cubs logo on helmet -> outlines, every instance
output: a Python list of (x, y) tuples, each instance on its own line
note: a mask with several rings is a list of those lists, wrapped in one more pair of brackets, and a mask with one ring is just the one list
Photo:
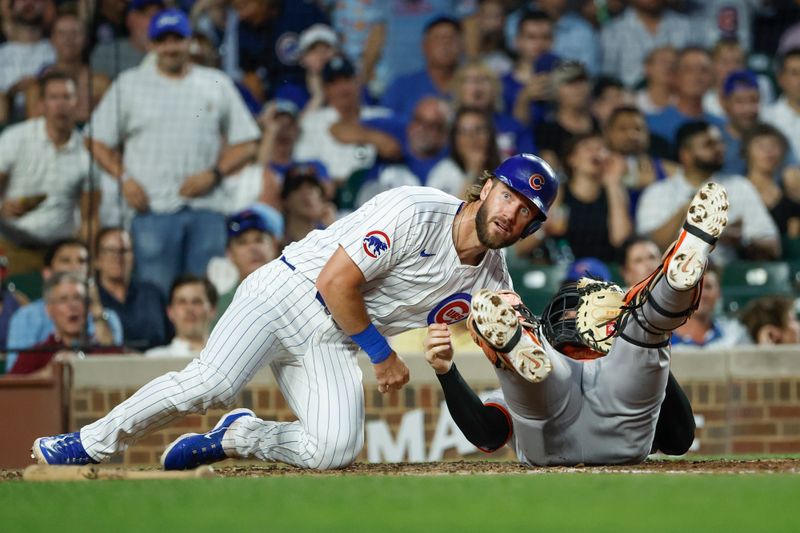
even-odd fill
[(556, 197), (558, 190), (558, 182), (553, 170), (547, 162), (532, 154), (518, 154), (503, 161), (492, 173), (493, 177), (529, 200), (538, 210), (537, 216), (523, 231), (522, 237), (526, 237), (538, 230), (546, 219), (548, 212)]
[(465, 320), (468, 316), (470, 311), (471, 295), (468, 293), (456, 293), (439, 302), (429, 314), (427, 319), (428, 325), (436, 323), (453, 324)]
[(378, 258), (383, 253), (387, 251), (391, 246), (391, 242), (386, 233), (378, 230), (374, 230), (367, 233), (362, 242), (365, 253), (372, 258)]

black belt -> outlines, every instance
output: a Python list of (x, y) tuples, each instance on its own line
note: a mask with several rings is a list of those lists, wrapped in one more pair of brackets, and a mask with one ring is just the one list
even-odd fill
[[(327, 307), (319, 291), (316, 291), (315, 297), (320, 303), (323, 307), (326, 313), (326, 314), (330, 315), (330, 312)], [(280, 256), (280, 260), (285, 264), (294, 272), (297, 268), (287, 260), (285, 256)]]

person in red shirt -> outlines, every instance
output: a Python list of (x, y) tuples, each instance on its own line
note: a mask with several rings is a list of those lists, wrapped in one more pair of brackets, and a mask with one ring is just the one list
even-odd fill
[[(69, 272), (59, 272), (52, 275), (46, 282), (44, 288), (44, 296), (47, 312), (55, 324), (55, 332), (49, 335), (47, 339), (28, 351), (20, 353), (9, 374), (29, 374), (40, 370), (47, 366), (53, 358), (64, 359), (70, 357), (72, 353), (79, 351), (86, 353), (98, 352), (107, 353), (120, 351), (120, 347), (110, 347), (114, 340), (109, 327), (95, 316), (97, 326), (94, 336), (82, 343), (87, 318), (86, 309), (86, 290), (82, 276)], [(90, 312), (103, 313), (102, 308)]]

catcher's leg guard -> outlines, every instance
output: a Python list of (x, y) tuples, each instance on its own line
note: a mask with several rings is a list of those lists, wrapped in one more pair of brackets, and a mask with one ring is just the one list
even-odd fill
[(535, 320), (516, 293), (509, 291), (494, 292), (483, 288), (472, 299), (470, 316), (468, 317), (467, 326), (473, 339), (482, 349), (488, 358), (496, 367), (510, 369), (528, 381), (535, 383), (543, 381), (551, 372), (552, 365), (535, 332)]
[(633, 312), (629, 314), (648, 334), (662, 336), (683, 324), (697, 307), (702, 289), (701, 281), (708, 261), (708, 256), (714, 248), (719, 237), (727, 224), (728, 201), (725, 189), (717, 183), (707, 183), (697, 192), (688, 209), (686, 219), (678, 239), (668, 251), (662, 264), (653, 274), (629, 290), (625, 298), (625, 303)]

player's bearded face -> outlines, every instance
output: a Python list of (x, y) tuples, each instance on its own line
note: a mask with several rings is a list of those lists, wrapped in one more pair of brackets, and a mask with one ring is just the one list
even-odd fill
[[(479, 208), (476, 217), (476, 230), (479, 241), (484, 246), (490, 249), (499, 249), (504, 248), (513, 244), (520, 238), (520, 233), (511, 228), (508, 220), (504, 219), (498, 215), (490, 216), (487, 202), (483, 202)], [(496, 226), (498, 223), (502, 227), (509, 227), (510, 235), (504, 235)]]

